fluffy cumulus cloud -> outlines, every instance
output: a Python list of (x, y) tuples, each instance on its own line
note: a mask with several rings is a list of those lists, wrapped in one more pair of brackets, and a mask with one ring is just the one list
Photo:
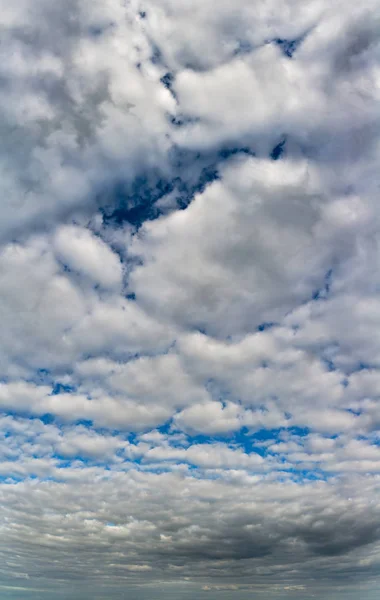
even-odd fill
[(224, 0), (216, 4), (210, 0), (69, 0), (63, 4), (41, 0), (1, 1), (0, 187), (1, 192), (0, 249), (0, 591), (3, 598), (141, 599), (162, 598), (244, 598), (360, 600), (378, 598), (380, 566), (380, 299), (379, 191), (380, 133), (380, 3), (315, 0)]

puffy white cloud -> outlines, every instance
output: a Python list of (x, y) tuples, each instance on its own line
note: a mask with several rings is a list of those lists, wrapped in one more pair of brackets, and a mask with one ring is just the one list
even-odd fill
[(308, 300), (314, 288), (320, 285), (328, 265), (325, 248), (321, 246), (315, 232), (320, 220), (318, 202), (315, 198), (316, 190), (309, 177), (307, 163), (277, 162), (250, 158), (234, 162), (222, 171), (222, 179), (211, 184), (203, 194), (197, 196), (187, 209), (145, 225), (141, 238), (136, 238), (131, 248), (143, 259), (143, 265), (132, 272), (129, 285), (139, 299), (148, 309), (168, 313), (184, 326), (202, 328), (212, 333), (230, 335), (252, 330), (262, 322), (277, 320), (299, 303)]
[[(54, 8), (44, 0), (22, 2), (18, 8), (11, 8), (2, 2), (4, 12), (1, 69), (4, 93), (1, 102), (1, 126), (5, 145), (1, 156), (2, 192), (4, 199), (1, 234), (2, 239), (63, 219), (79, 210), (92, 211), (96, 206), (98, 193), (112, 185), (117, 178), (127, 180), (141, 172), (142, 168), (163, 167), (168, 146), (165, 136), (168, 132), (165, 114), (174, 102), (159, 80), (161, 73), (150, 64), (152, 48), (137, 19), (135, 9), (115, 1), (92, 3), (91, 7), (80, 0), (71, 0), (66, 9)], [(148, 73), (144, 76), (138, 65), (149, 63)]]
[(155, 2), (149, 0), (143, 3), (147, 18), (144, 25), (157, 44), (162, 50), (165, 60), (173, 70), (182, 69), (187, 66), (197, 71), (207, 71), (230, 60), (239, 51), (246, 52), (276, 38), (293, 40), (304, 33), (316, 23), (326, 9), (326, 5), (318, 0), (306, 4), (292, 0), (283, 2), (280, 6), (273, 0), (261, 2), (254, 7), (243, 0), (239, 0), (233, 4), (227, 1), (221, 2), (217, 11), (211, 3), (195, 0), (191, 3), (179, 4), (173, 0), (162, 0)]
[[(126, 299), (121, 290), (120, 282), (122, 271), (119, 259), (104, 242), (96, 239), (90, 232), (81, 229), (79, 246), (65, 240), (67, 251), (77, 263), (78, 273), (70, 273), (58, 262), (48, 236), (36, 236), (23, 243), (5, 244), (0, 251), (0, 279), (2, 290), (0, 301), (0, 328), (2, 343), (0, 354), (0, 368), (3, 377), (35, 377), (35, 369), (58, 370), (62, 376), (62, 368), (71, 371), (76, 367), (76, 361), (89, 356), (95, 357), (112, 356), (119, 358), (145, 351), (163, 351), (171, 344), (174, 336), (173, 328), (162, 324), (148, 315), (135, 303)], [(63, 228), (75, 232), (80, 228)], [(95, 284), (101, 285), (97, 290)]]
[(122, 268), (119, 257), (110, 250), (109, 246), (99, 239), (92, 235), (88, 230), (73, 226), (66, 226), (60, 228), (55, 236), (54, 247), (58, 257), (64, 264), (73, 270), (88, 276), (93, 282), (107, 288), (120, 287), (122, 278)]
[(185, 409), (177, 415), (175, 421), (176, 425), (182, 428), (204, 433), (215, 434), (235, 431), (241, 428), (244, 423), (239, 407), (235, 403), (230, 403), (224, 406), (219, 402), (214, 401), (201, 404), (193, 404), (189, 407)]

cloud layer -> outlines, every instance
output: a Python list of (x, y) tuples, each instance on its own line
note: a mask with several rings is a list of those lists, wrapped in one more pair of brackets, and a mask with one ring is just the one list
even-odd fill
[(0, 1), (2, 16), (0, 127), (3, 142), (0, 154), (2, 213), (0, 228), (0, 556), (0, 589), (5, 598), (40, 598), (53, 593), (64, 598), (189, 597), (326, 598), (339, 599), (377, 598), (380, 561), (380, 436), (379, 252), (380, 68), (379, 1), (366, 0), (357, 7), (341, 1), (230, 2), (153, 0), (124, 2), (71, 0), (60, 6), (44, 0)]

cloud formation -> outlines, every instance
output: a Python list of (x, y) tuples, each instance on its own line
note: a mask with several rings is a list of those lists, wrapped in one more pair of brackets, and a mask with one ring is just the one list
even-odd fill
[(290, 0), (261, 2), (194, 0), (70, 1), (61, 6), (44, 0), (1, 1), (0, 126), (3, 143), (0, 152), (2, 215), (0, 226), (0, 589), (5, 598), (57, 596), (80, 599), (174, 597), (267, 598), (377, 599), (380, 562), (379, 493), (380, 457), (380, 347), (376, 333), (380, 321), (378, 211), (380, 127), (380, 3), (374, 0), (359, 3)]

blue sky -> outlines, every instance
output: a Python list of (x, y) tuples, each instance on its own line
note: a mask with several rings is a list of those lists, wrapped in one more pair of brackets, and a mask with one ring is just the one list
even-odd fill
[(0, 2), (2, 17), (0, 124), (1, 147), (0, 292), (0, 592), (1, 598), (125, 599), (249, 598), (354, 600), (378, 598), (380, 557), (380, 348), (377, 332), (380, 323), (379, 232), (380, 70), (379, 1), (366, 0), (357, 6), (339, 0), (227, 1), (195, 0), (69, 1), (28, 0)]

